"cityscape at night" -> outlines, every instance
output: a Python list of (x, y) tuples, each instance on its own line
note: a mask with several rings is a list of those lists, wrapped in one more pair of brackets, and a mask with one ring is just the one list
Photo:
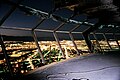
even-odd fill
[(120, 63), (119, 65), (120, 59), (120, 1), (110, 0), (0, 0), (0, 80), (40, 80), (120, 80)]
[[(31, 42), (15, 41), (6, 41), (5, 44), (7, 52), (7, 53), (9, 56), (10, 61), (12, 65), (13, 71), (15, 74), (20, 73), (24, 73), (32, 70), (37, 68), (54, 62), (58, 62), (62, 60), (65, 60), (65, 57), (64, 59), (61, 53), (60, 54), (59, 46), (58, 46), (56, 41), (40, 41), (39, 44), (40, 46), (45, 59), (45, 63), (42, 63), (38, 50), (35, 44), (35, 42)], [(89, 54), (90, 53), (87, 46), (86, 45), (85, 41), (83, 40), (78, 40), (74, 42), (77, 44), (77, 45), (80, 52), (80, 54), (78, 55), (76, 51), (72, 42), (73, 41), (64, 40), (62, 41), (60, 41), (62, 48), (65, 54), (67, 59), (70, 58), (76, 57), (78, 56), (84, 56)], [(103, 51), (108, 51), (110, 49), (106, 42), (104, 41), (99, 41), (101, 47)], [(119, 49), (119, 47), (118, 47), (116, 42), (114, 41), (110, 41), (112, 42), (109, 42), (113, 50), (114, 49)], [(1, 56), (0, 65), (6, 65), (6, 62), (3, 54), (0, 55), (4, 57), (2, 58)], [(1, 69), (1, 73), (4, 73), (4, 69), (7, 67), (2, 67)], [(96, 53), (101, 50), (96, 48), (97, 49), (93, 52)], [(2, 48), (0, 48), (0, 52), (2, 53)], [(91, 42), (95, 42), (94, 40)], [(120, 46), (120, 42), (119, 40), (119, 44)], [(96, 43), (95, 45), (97, 45)]]

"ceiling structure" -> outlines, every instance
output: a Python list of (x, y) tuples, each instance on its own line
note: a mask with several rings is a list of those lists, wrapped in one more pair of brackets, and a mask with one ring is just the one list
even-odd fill
[[(36, 1), (30, 0), (25, 0), (18, 2), (18, 0), (3, 0), (5, 1), (1, 1), (1, 5), (0, 9), (1, 13), (0, 15), (1, 31), (0, 31), (2, 35), (19, 36), (27, 36), (31, 35), (27, 32), (25, 31), (29, 31), (34, 28), (35, 28), (35, 31), (48, 32), (53, 32), (56, 28), (62, 24), (64, 24), (56, 31), (59, 33), (69, 33), (75, 26), (80, 25), (80, 26), (72, 31), (74, 33), (81, 33), (85, 31), (88, 27), (93, 26), (97, 23), (100, 23), (99, 15), (89, 15), (89, 14), (93, 13), (98, 13), (97, 8), (98, 6), (95, 5), (94, 7), (90, 8), (85, 8), (85, 12), (83, 9), (83, 12), (79, 13), (79, 15), (74, 13), (76, 12), (66, 7), (67, 5), (64, 7), (64, 5), (60, 5), (60, 6), (55, 7), (55, 4), (52, 2), (56, 2), (57, 4), (57, 1), (50, 0), (46, 1), (42, 0), (41, 1), (37, 0)], [(117, 25), (111, 25), (112, 23), (111, 21), (105, 28), (113, 27), (115, 28), (119, 27), (119, 25), (115, 26)], [(25, 33), (19, 35), (19, 30), (25, 32), (29, 34), (23, 34)], [(106, 14), (104, 10), (102, 11), (101, 9), (100, 17), (102, 16), (101, 14), (107, 15)], [(89, 13), (85, 13), (90, 9), (94, 9), (96, 10), (95, 12), (89, 11)], [(54, 9), (61, 6), (63, 6), (63, 7), (59, 9), (53, 10)], [(15, 33), (16, 29), (18, 34), (13, 34), (12, 32), (14, 31)], [(97, 4), (97, 2), (95, 3), (89, 2), (89, 4)], [(76, 2), (79, 1), (79, 2), (83, 0), (76, 0)], [(89, 18), (87, 17), (91, 16), (94, 18)], [(117, 22), (119, 19), (115, 23), (113, 20), (114, 24), (118, 23)], [(113, 14), (114, 15), (109, 15), (112, 17), (115, 15)], [(114, 10), (116, 7), (115, 5), (115, 7), (113, 6)], [(7, 17), (5, 20), (3, 19), (6, 17)], [(3, 31), (7, 29), (9, 30), (5, 31)], [(58, 2), (60, 1), (62, 0), (58, 0)], [(105, 24), (101, 24), (99, 25), (103, 25)], [(67, 2), (67, 0), (66, 0), (66, 4)], [(70, 7), (72, 5), (71, 3)], [(69, 0), (72, 1), (74, 0)], [(87, 5), (87, 0), (86, 3)], [(106, 18), (101, 18), (104, 19)], [(62, 2), (60, 3), (62, 4)], [(89, 7), (88, 5), (87, 7)], [(78, 11), (80, 11), (79, 9)], [(115, 16), (117, 16), (116, 14)], [(10, 15), (7, 15), (8, 14)], [(99, 17), (96, 17), (97, 16)]]
[(7, 40), (9, 40), (9, 35), (15, 37), (11, 39), (10, 40), (14, 40), (18, 37), (32, 37), (34, 33), (39, 39), (40, 40), (56, 40), (56, 37), (61, 40), (67, 39), (70, 40), (71, 38), (70, 36), (71, 34), (74, 39), (74, 40), (85, 39), (87, 44), (89, 45), (90, 43), (89, 38), (94, 39), (94, 33), (98, 39), (102, 39), (104, 38), (99, 36), (102, 35), (108, 35), (111, 40), (114, 32), (118, 40), (120, 36), (120, 29), (119, 24), (120, 20), (119, 11), (119, 7), (117, 2), (110, 0), (46, 0), (48, 1), (42, 0), (34, 0), (36, 1), (30, 0), (1, 0), (0, 5), (0, 35), (5, 36), (7, 36), (8, 37), (4, 39)]

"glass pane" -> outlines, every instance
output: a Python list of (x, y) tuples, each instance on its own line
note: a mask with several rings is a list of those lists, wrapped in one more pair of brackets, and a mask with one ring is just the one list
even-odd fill
[(86, 20), (87, 18), (87, 16), (83, 14), (79, 15), (78, 15), (71, 19), (78, 21), (82, 21), (81, 22)]
[(49, 32), (37, 32), (36, 30), (36, 36), (37, 36), (39, 41), (48, 41), (46, 40), (50, 41), (48, 40), (54, 40), (54, 38), (53, 33)]
[(76, 25), (74, 24), (66, 24), (62, 26), (58, 31), (69, 31), (73, 29)]
[(53, 19), (47, 19), (41, 23), (37, 28), (39, 29), (52, 30), (53, 30), (58, 27), (61, 23), (62, 22), (58, 22), (51, 20)]
[(57, 33), (59, 40), (70, 40), (69, 34), (65, 33)]
[(3, 26), (12, 27), (18, 27), (27, 28), (31, 28), (37, 25), (37, 23), (39, 19), (38, 17), (30, 15), (28, 15), (18, 9), (16, 9), (8, 19), (7, 19), (3, 25)]
[(31, 31), (20, 30), (10, 29), (0, 29), (0, 31), (1, 35), (14, 36), (31, 36)]
[(82, 32), (88, 28), (90, 27), (85, 25), (80, 25), (80, 27), (79, 27), (73, 31), (77, 32)]
[(11, 9), (11, 6), (10, 6), (6, 4), (1, 3), (0, 6), (0, 20), (4, 17), (7, 12)]

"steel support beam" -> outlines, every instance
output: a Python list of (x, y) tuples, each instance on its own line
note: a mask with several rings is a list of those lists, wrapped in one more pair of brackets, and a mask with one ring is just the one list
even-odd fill
[(120, 46), (117, 38), (116, 37), (115, 33), (113, 33), (114, 38), (120, 50)]
[[(15, 27), (5, 26), (1, 26), (0, 29), (5, 29), (18, 30), (29, 31), (33, 30), (30, 28), (25, 28)], [(39, 31), (44, 32), (52, 32), (50, 33), (55, 32), (53, 30), (49, 30), (41, 29), (34, 29), (34, 31), (38, 31), (41, 32)], [(58, 33), (65, 33), (69, 34), (70, 31), (56, 31)], [(84, 32), (76, 32), (72, 31), (71, 33), (72, 33), (75, 34), (73, 33), (78, 34), (82, 34)], [(107, 34), (112, 35), (114, 33), (104, 33)], [(119, 35), (120, 35), (120, 33), (118, 32), (114, 34)], [(94, 33), (96, 34), (104, 34), (102, 33)], [(93, 34), (93, 33), (89, 33), (92, 34)]]
[[(10, 75), (13, 76), (14, 76), (13, 72), (12, 71), (12, 67), (9, 59), (7, 53), (6, 48), (4, 44), (4, 42), (2, 36), (0, 36), (0, 42), (2, 49), (3, 53), (4, 53), (7, 65), (10, 72)], [(13, 5), (12, 7), (5, 15), (0, 21), (0, 28), (1, 26), (10, 15), (15, 11), (16, 7), (16, 6)], [(15, 4), (18, 4), (22, 2), (24, 0), (20, 0)]]
[(99, 48), (100, 50), (100, 51), (104, 52), (102, 49), (98, 40), (95, 33), (93, 31), (93, 35)]
[(85, 33), (82, 34), (85, 41), (87, 45), (90, 52), (93, 53), (93, 49), (94, 49), (91, 41), (89, 37), (89, 34)]
[[(53, 30), (53, 34), (55, 38), (55, 39), (57, 42), (61, 52), (62, 52), (62, 56), (65, 58), (67, 58), (65, 54), (62, 49), (62, 47), (60, 43), (56, 32), (58, 31), (56, 30), (58, 30), (62, 27), (64, 27), (62, 26), (66, 24), (66, 22), (62, 22), (58, 27)], [(72, 18), (76, 15), (71, 15), (73, 16), (69, 16), (71, 17), (67, 19), (69, 20), (71, 18)]]
[(66, 56), (62, 49), (62, 46), (61, 45), (57, 34), (56, 31), (62, 27), (63, 27), (64, 24), (65, 26), (65, 22), (61, 23), (58, 27), (53, 30), (53, 34), (56, 41), (59, 47), (60, 51), (62, 54), (63, 58), (66, 58)]
[(65, 22), (61, 23), (58, 27), (53, 30), (54, 31), (56, 31), (62, 27), (64, 27), (62, 26), (66, 24), (64, 23)]
[[(119, 32), (119, 28), (118, 30), (112, 33), (113, 36), (120, 50), (120, 46), (115, 34), (117, 32)], [(111, 30), (112, 29), (114, 28), (110, 28), (110, 29), (105, 32), (107, 32)], [(111, 46), (111, 48), (112, 48), (112, 47)]]
[(37, 37), (35, 32), (33, 31), (32, 30), (32, 35), (34, 39), (36, 45), (38, 49), (38, 51), (40, 55), (42, 62), (43, 63), (45, 63), (44, 57), (42, 53), (42, 51), (39, 45)]
[(89, 34), (97, 29), (98, 29), (99, 25), (100, 26), (99, 22), (98, 24), (92, 25), (88, 25), (88, 28), (84, 30), (82, 34), (87, 45), (90, 52), (93, 53), (94, 47), (92, 44), (92, 43), (89, 37)]
[(62, 49), (62, 47), (59, 40), (57, 35), (56, 32), (53, 32), (53, 34), (58, 45), (61, 53), (62, 53), (63, 58), (66, 58), (65, 54)]
[(106, 36), (106, 33), (110, 31), (112, 28), (109, 29), (103, 33), (103, 35), (111, 51), (112, 48), (111, 45), (110, 45), (108, 40)]
[(103, 33), (103, 36), (108, 45), (111, 51), (112, 48), (111, 45), (110, 45), (108, 40), (105, 35), (105, 33)]
[(35, 30), (44, 20), (45, 22), (45, 19), (41, 19), (35, 27), (33, 27), (31, 31), (32, 31), (32, 35), (34, 39), (36, 45), (38, 49), (38, 52), (41, 58), (42, 62), (42, 63), (46, 63), (44, 57), (42, 53), (42, 51), (39, 45), (38, 40), (36, 35)]
[(81, 26), (79, 25), (76, 26), (68, 32), (72, 33), (74, 30), (75, 30)]
[(2, 48), (2, 51), (5, 57), (8, 68), (11, 76), (13, 76), (12, 67), (10, 62), (9, 57), (7, 53), (6, 49), (2, 36), (0, 36), (0, 44)]
[(80, 53), (74, 40), (72, 33), (70, 31), (69, 35), (75, 48), (78, 55), (80, 55)]
[[(80, 55), (80, 53), (74, 40), (74, 38), (72, 34), (72, 32), (76, 29), (80, 27), (80, 25), (78, 25), (69, 31), (69, 35), (75, 48), (77, 52), (78, 55)], [(82, 53), (81, 52), (81, 54), (82, 54)]]
[(41, 19), (36, 26), (32, 28), (32, 31), (34, 31), (41, 23), (45, 21), (45, 19)]
[(117, 31), (113, 33), (113, 35), (117, 44), (120, 50), (120, 46), (117, 38), (116, 37), (116, 32), (119, 32), (120, 30), (119, 28)]

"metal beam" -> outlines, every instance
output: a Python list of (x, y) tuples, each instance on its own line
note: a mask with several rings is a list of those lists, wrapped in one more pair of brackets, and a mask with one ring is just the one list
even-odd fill
[(75, 16), (74, 14), (69, 18), (64, 18), (60, 16), (53, 14), (41, 11), (27, 6), (19, 4), (20, 5), (18, 5), (14, 3), (10, 3), (13, 5), (17, 5), (17, 6), (20, 10), (29, 14), (33, 15), (44, 18), (45, 19), (52, 18), (54, 20), (55, 18), (55, 20), (67, 23), (79, 24), (90, 25), (88, 26), (93, 26), (94, 24), (87, 22), (82, 22), (70, 19), (71, 18)]
[(66, 58), (65, 54), (62, 49), (62, 47), (60, 43), (57, 35), (56, 32), (53, 32), (53, 34), (58, 45), (61, 53), (62, 53), (63, 58)]
[[(69, 57), (67, 55), (66, 56), (62, 49), (62, 47), (60, 43), (56, 32), (58, 31), (56, 30), (58, 30), (66, 24), (66, 22), (62, 22), (58, 27), (53, 30), (53, 34), (55, 38), (55, 39), (57, 42), (61, 52), (63, 57), (65, 58)], [(73, 17), (76, 15), (72, 15), (69, 19), (68, 17), (68, 20)]]
[(35, 27), (33, 27), (31, 31), (32, 31), (32, 35), (34, 39), (36, 45), (38, 49), (38, 53), (39, 53), (42, 60), (42, 63), (46, 63), (44, 57), (42, 53), (42, 51), (39, 45), (38, 40), (36, 35), (35, 30), (44, 20), (45, 22), (45, 19), (41, 19)]
[[(1, 26), (0, 29), (7, 29), (18, 30), (31, 31), (33, 29), (29, 28), (23, 28), (17, 27), (13, 27), (7, 26), (9, 27), (5, 26)], [(39, 29), (34, 29), (34, 31), (49, 32), (55, 32), (53, 30), (49, 30)], [(55, 31), (58, 33), (68, 33), (68, 35), (70, 31)], [(84, 32), (77, 32), (73, 31), (70, 33), (81, 34)], [(118, 33), (116, 33), (114, 34), (120, 35), (119, 31)], [(111, 34), (112, 35), (114, 33), (105, 33), (107, 34)], [(94, 33), (97, 34), (104, 34), (102, 33)], [(89, 34), (94, 34), (92, 32)]]
[(8, 57), (9, 57), (7, 53), (6, 49), (2, 36), (0, 36), (0, 44), (2, 48), (2, 51), (5, 57), (8, 68), (11, 76), (13, 76), (13, 73), (12, 70), (13, 72), (12, 67), (10, 61)]
[(45, 19), (41, 19), (36, 26), (32, 28), (32, 31), (36, 29), (44, 20), (45, 22)]
[(117, 38), (116, 37), (115, 33), (113, 33), (113, 36), (120, 50), (120, 46)]
[[(80, 27), (80, 25), (75, 26), (73, 29), (72, 28), (69, 32), (69, 35), (75, 48), (77, 52), (78, 55), (80, 55), (80, 53), (74, 40), (72, 33), (74, 30)], [(82, 54), (82, 53), (81, 52), (81, 54)]]
[[(5, 45), (4, 46), (4, 42), (2, 36), (0, 36), (0, 42), (2, 49), (3, 53), (4, 53), (7, 65), (10, 72), (10, 75), (13, 76), (14, 76), (13, 72), (12, 71), (12, 67), (9, 59), (8, 58), (8, 57)], [(12, 7), (5, 15), (0, 21), (0, 28), (1, 26), (10, 15), (15, 11), (16, 7), (15, 5), (13, 6)], [(22, 2), (24, 0), (20, 0), (15, 4), (18, 4)]]
[[(78, 55), (80, 55), (80, 53), (74, 40), (72, 33), (70, 31), (69, 35), (75, 48)], [(81, 54), (82, 54), (82, 53), (81, 52)]]
[(36, 34), (33, 30), (32, 33), (32, 35), (34, 39), (36, 45), (38, 49), (38, 51), (42, 60), (42, 63), (45, 63), (44, 57), (43, 56), (42, 51), (39, 45)]
[(116, 32), (119, 32), (120, 30), (119, 28), (118, 30), (113, 33), (113, 35), (117, 44), (120, 50), (120, 46), (117, 38), (116, 37)]
[(62, 54), (63, 58), (66, 58), (66, 56), (62, 49), (62, 46), (61, 45), (58, 37), (56, 31), (62, 27), (63, 27), (64, 24), (65, 26), (65, 22), (61, 23), (58, 27), (53, 30), (53, 34), (56, 41), (59, 47), (60, 51)]
[(7, 18), (12, 14), (17, 7), (18, 6), (15, 6), (21, 3), (23, 0), (20, 0), (16, 3), (17, 4), (12, 6), (12, 7), (5, 15), (0, 21), (0, 26), (4, 23)]
[(82, 35), (87, 45), (90, 52), (93, 53), (93, 46), (91, 41), (89, 37), (89, 34), (83, 33), (82, 34)]
[(110, 45), (108, 40), (105, 35), (105, 33), (103, 33), (103, 36), (108, 45), (110, 49), (112, 49), (111, 45)]
[(66, 24), (64, 23), (65, 22), (61, 23), (58, 27), (53, 30), (54, 31), (56, 31), (62, 27), (64, 27), (62, 26)]
[[(116, 31), (112, 33), (114, 34), (112, 34), (120, 50), (120, 46), (115, 34), (115, 33), (119, 31), (119, 29)], [(106, 31), (107, 32), (109, 31), (114, 28), (111, 28)], [(112, 48), (112, 47), (111, 46), (111, 48)]]
[(107, 30), (103, 33), (103, 35), (110, 49), (112, 49), (111, 45), (110, 45), (108, 40), (106, 36), (106, 33), (110, 31), (112, 28), (111, 28)]
[(74, 30), (75, 30), (81, 26), (79, 25), (76, 26), (68, 32), (72, 33)]
[(101, 25), (98, 23), (94, 25), (88, 25), (89, 27), (88, 28), (84, 30), (82, 34), (86, 43), (88, 47), (90, 52), (92, 53), (94, 49), (94, 48), (91, 41), (89, 37), (89, 34), (97, 29), (99, 29), (97, 28)]
[[(114, 34), (112, 33), (104, 33), (107, 34)], [(104, 34), (102, 33), (95, 33), (98, 34)], [(119, 35), (120, 35), (120, 33), (115, 33)], [(94, 33), (89, 33), (92, 34)]]
[(93, 35), (99, 48), (101, 52), (102, 51), (103, 53), (103, 51), (97, 38), (95, 33), (94, 31)]

